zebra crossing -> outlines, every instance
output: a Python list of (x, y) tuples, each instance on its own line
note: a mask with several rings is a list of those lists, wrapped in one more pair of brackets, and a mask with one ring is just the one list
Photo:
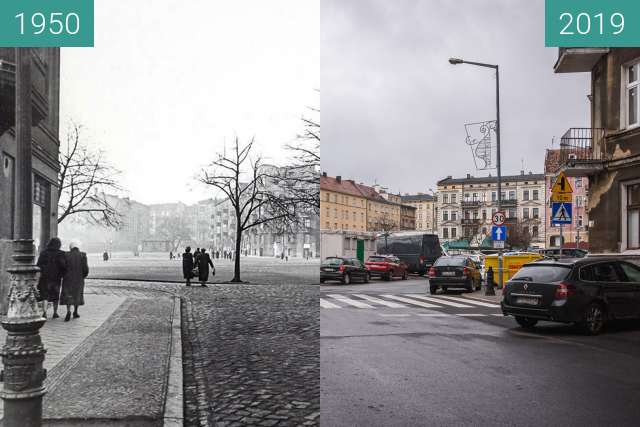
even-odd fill
[[(322, 295), (320, 299), (320, 308), (328, 310), (345, 309), (381, 310), (386, 309), (427, 309), (422, 312), (412, 313), (413, 315), (427, 317), (444, 317), (448, 316), (475, 317), (502, 316), (499, 304), (470, 298), (442, 295), (419, 294), (413, 293), (369, 295), (371, 294), (354, 293), (344, 294), (328, 293)], [(411, 315), (406, 313), (390, 313), (386, 312), (379, 315), (386, 317), (407, 317)]]

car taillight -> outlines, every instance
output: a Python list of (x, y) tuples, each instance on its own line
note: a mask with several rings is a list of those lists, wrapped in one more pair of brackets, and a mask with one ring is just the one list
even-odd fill
[(436, 277), (436, 272), (435, 268), (431, 267), (428, 272), (429, 277)]
[(419, 259), (420, 264), (424, 264), (426, 259), (424, 258), (426, 257), (420, 256)]
[(345, 268), (345, 267), (344, 265), (340, 265), (339, 270), (341, 272), (343, 272)]
[(575, 291), (575, 287), (572, 285), (564, 283), (561, 283), (557, 285), (554, 298), (557, 300), (567, 299), (568, 296), (574, 295)]
[(464, 275), (470, 275), (471, 273), (469, 268), (468, 267), (464, 267), (463, 272)]

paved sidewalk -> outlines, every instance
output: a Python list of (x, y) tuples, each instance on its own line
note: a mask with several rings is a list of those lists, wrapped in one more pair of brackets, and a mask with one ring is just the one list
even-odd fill
[[(60, 319), (49, 318), (40, 332), (47, 352), (44, 365), (48, 372), (45, 382), (47, 389), (43, 404), (43, 417), (46, 425), (78, 425), (87, 426), (108, 424), (135, 426), (162, 425), (167, 391), (172, 394), (172, 384), (168, 384), (171, 351), (180, 351), (172, 341), (172, 327), (176, 322), (179, 329), (180, 319), (174, 319), (175, 298), (170, 293), (124, 287), (110, 287), (108, 282), (89, 281), (85, 293), (86, 305), (80, 308), (80, 317), (64, 323), (65, 306), (59, 310)], [(2, 329), (0, 339), (4, 345), (5, 333)], [(171, 407), (172, 402), (167, 402), (165, 407)], [(181, 391), (177, 398), (182, 401)]]
[(461, 296), (468, 298), (476, 299), (480, 300), (499, 304), (502, 300), (503, 296), (502, 293), (502, 289), (495, 288), (495, 295), (491, 296), (485, 296), (485, 289), (483, 284), (482, 289), (471, 294), (462, 293)]

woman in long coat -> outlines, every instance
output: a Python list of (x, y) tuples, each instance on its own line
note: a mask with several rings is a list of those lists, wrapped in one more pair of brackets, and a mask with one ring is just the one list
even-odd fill
[(185, 254), (184, 252), (182, 256), (183, 276), (186, 281), (186, 286), (191, 286), (191, 279), (193, 275), (194, 262), (193, 255), (190, 251), (191, 249), (188, 245), (185, 249)]
[(40, 269), (40, 275), (38, 284), (39, 298), (43, 305), (43, 317), (47, 318), (47, 302), (53, 302), (53, 318), (58, 318), (59, 316), (57, 312), (60, 294), (61, 281), (66, 270), (66, 263), (65, 254), (61, 249), (61, 242), (59, 238), (55, 237), (49, 241), (46, 249), (39, 255), (37, 265)]
[(61, 302), (67, 305), (67, 311), (65, 321), (69, 321), (71, 316), (71, 305), (74, 306), (73, 318), (79, 318), (78, 307), (84, 304), (84, 288), (85, 284), (84, 280), (87, 276), (89, 271), (86, 253), (80, 251), (76, 243), (70, 243), (70, 251), (65, 254), (66, 262), (66, 271), (63, 278), (61, 297)]
[(209, 275), (209, 266), (213, 267), (213, 274), (215, 274), (215, 268), (209, 255), (204, 248), (202, 248), (198, 259), (199, 281), (201, 282), (201, 286), (206, 287), (206, 283), (208, 279)]

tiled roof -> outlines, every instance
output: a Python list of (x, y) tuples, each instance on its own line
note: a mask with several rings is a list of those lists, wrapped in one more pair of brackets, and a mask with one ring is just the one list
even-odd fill
[[(487, 177), (479, 177), (457, 178), (446, 178), (437, 182), (438, 185), (469, 184), (497, 183), (497, 176), (489, 176)], [(538, 174), (528, 173), (530, 174), (525, 174), (502, 176), (502, 182), (510, 182), (533, 181), (544, 181), (546, 175), (542, 174)]]
[(554, 174), (559, 170), (560, 166), (560, 149), (547, 149), (546, 151), (544, 169), (546, 174)]
[(402, 202), (423, 201), (433, 201), (434, 199), (433, 195), (427, 194), (418, 194), (414, 195), (405, 195), (401, 197), (402, 201)]
[(363, 195), (358, 188), (356, 183), (352, 180), (348, 180), (342, 179), (339, 182), (338, 179), (334, 177), (326, 176), (322, 175), (320, 178), (320, 186), (321, 190), (331, 191), (358, 197), (363, 197)]

